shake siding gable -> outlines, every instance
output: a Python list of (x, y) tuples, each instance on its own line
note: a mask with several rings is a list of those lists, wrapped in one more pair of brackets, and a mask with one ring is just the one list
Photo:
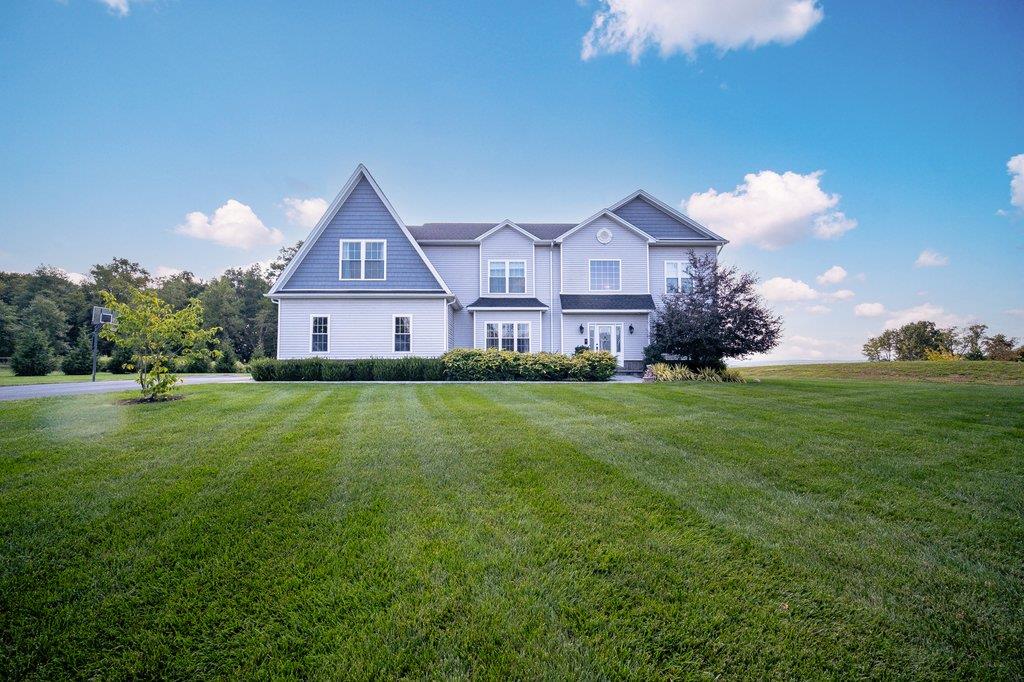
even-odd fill
[(642, 197), (638, 196), (627, 203), (611, 211), (657, 239), (707, 239), (706, 235), (700, 233), (676, 218), (670, 215), (660, 208), (655, 206)]
[[(444, 292), (441, 287), (365, 177), (362, 177), (315, 242), (306, 253), (280, 291), (331, 290), (385, 291), (390, 290)], [(381, 281), (355, 280), (339, 280), (340, 242), (344, 239), (360, 240), (371, 239), (387, 239), (386, 279)]]

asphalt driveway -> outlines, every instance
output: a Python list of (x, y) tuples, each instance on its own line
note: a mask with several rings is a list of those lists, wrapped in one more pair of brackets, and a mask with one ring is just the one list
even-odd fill
[[(112, 392), (138, 390), (138, 384), (133, 380), (114, 380), (112, 381), (43, 384), (8, 386), (0, 387), (0, 401)], [(194, 385), (216, 383), (242, 383), (253, 382), (249, 374), (210, 374), (181, 377), (184, 385)]]

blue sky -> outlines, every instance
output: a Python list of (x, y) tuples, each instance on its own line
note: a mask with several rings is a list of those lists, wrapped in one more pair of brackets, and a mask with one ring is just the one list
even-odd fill
[(1024, 178), (1012, 200), (1012, 159), (1024, 152), (1024, 2), (841, 2), (830, 0), (605, 0), (582, 3), (200, 2), (196, 0), (13, 0), (0, 7), (0, 270), (29, 270), (42, 262), (79, 273), (114, 256), (127, 256), (154, 270), (188, 269), (206, 278), (229, 266), (266, 260), (283, 244), (304, 237), (318, 198), (331, 198), (359, 162), (367, 164), (405, 221), (582, 219), (640, 186), (733, 238), (722, 259), (758, 273), (786, 323), (786, 339), (775, 358), (855, 358), (865, 337), (903, 319), (925, 316), (947, 323), (977, 320), (1024, 337)]

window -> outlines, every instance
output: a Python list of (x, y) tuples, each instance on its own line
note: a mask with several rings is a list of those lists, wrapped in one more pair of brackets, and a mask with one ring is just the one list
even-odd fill
[(488, 294), (500, 293), (521, 294), (526, 293), (526, 274), (525, 261), (489, 261), (488, 276)]
[(665, 261), (665, 291), (670, 294), (679, 293), (689, 293), (692, 289), (692, 280), (689, 275), (686, 261)]
[(394, 352), (411, 352), (411, 318), (408, 316), (394, 316)]
[(316, 353), (324, 353), (328, 352), (329, 326), (329, 316), (311, 316), (311, 352)]
[(591, 291), (616, 291), (620, 290), (620, 260), (590, 260), (590, 287)]
[(530, 352), (530, 322), (487, 322), (485, 326), (485, 349), (497, 349), (525, 353)]
[(340, 280), (384, 280), (386, 276), (386, 240), (341, 240)]

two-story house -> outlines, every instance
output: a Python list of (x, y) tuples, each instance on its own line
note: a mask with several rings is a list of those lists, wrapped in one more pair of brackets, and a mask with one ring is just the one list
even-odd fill
[(320, 357), (337, 358), (436, 356), (456, 347), (497, 348), (521, 352), (553, 351), (571, 354), (579, 345), (610, 351), (625, 369), (640, 369), (648, 340), (650, 316), (665, 294), (688, 286), (686, 264), (689, 252), (716, 254), (727, 241), (641, 189), (578, 223), (493, 222), (405, 224), (366, 168), (360, 164), (267, 295), (279, 306), (278, 358)]

